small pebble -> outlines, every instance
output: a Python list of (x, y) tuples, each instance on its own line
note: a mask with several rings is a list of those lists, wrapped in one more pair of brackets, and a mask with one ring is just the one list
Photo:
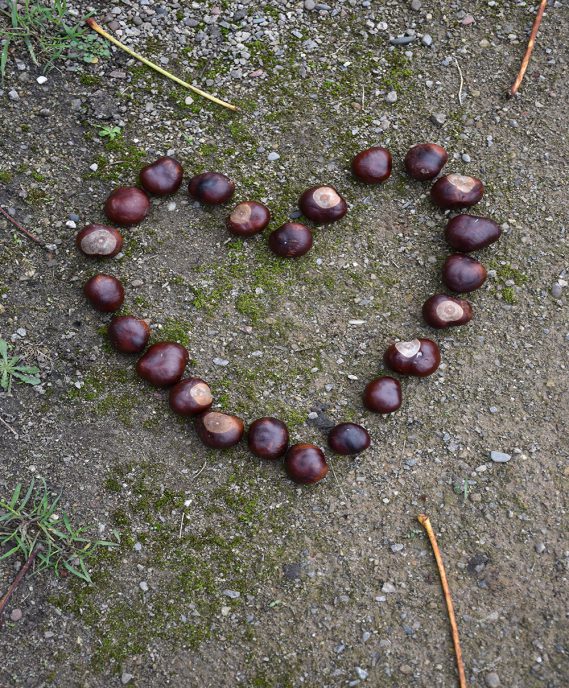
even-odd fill
[(404, 675), (408, 675), (413, 673), (413, 670), (411, 666), (406, 664), (404, 664), (400, 666), (400, 672), (404, 674)]
[(541, 554), (545, 552), (546, 547), (544, 543), (540, 542), (541, 543), (536, 543), (534, 548), (537, 554)]
[(505, 463), (511, 460), (511, 455), (503, 452), (495, 451), (490, 451), (490, 459), (494, 462), (501, 463)]
[(491, 672), (485, 676), (486, 687), (490, 688), (498, 688), (501, 684), (499, 676), (496, 672)]
[(422, 4), (421, 0), (412, 0), (411, 5), (411, 9), (415, 11), (419, 11), (421, 9), (422, 5)]
[(386, 95), (385, 99), (387, 102), (392, 104), (396, 102), (398, 97), (396, 91), (391, 91)]
[(127, 672), (123, 672), (121, 676), (121, 683), (124, 685), (128, 684), (133, 678), (133, 675)]
[(186, 105), (191, 105), (194, 101), (192, 97), (191, 96), (187, 96), (184, 101)]
[(228, 589), (223, 591), (223, 594), (228, 597), (232, 599), (238, 599), (240, 596), (240, 592)]
[(428, 47), (430, 47), (432, 45), (433, 41), (432, 36), (428, 34), (424, 34), (421, 40), (424, 45)]
[(96, 163), (94, 163), (90, 165), (89, 169), (94, 172), (96, 172), (98, 169), (98, 164)]
[(364, 669), (360, 667), (355, 667), (355, 671), (357, 675), (361, 680), (365, 680), (368, 676), (368, 672)]
[(139, 584), (140, 589), (144, 592), (148, 591), (149, 588), (147, 582), (145, 581), (141, 581)]
[(396, 543), (391, 545), (391, 550), (394, 554), (395, 553), (402, 551), (404, 549), (404, 545), (399, 543)]
[(217, 357), (213, 359), (213, 363), (216, 365), (221, 366), (227, 366), (229, 362), (227, 359)]
[(433, 113), (430, 118), (431, 122), (437, 126), (441, 127), (445, 124), (446, 120), (446, 115), (442, 113)]
[(315, 10), (316, 4), (315, 0), (305, 0), (304, 5), (305, 9), (309, 11)]
[(468, 163), (472, 162), (471, 161), (471, 156), (465, 153), (466, 154), (462, 154), (461, 159), (462, 157), (463, 162)]
[(14, 90), (10, 90), (8, 93), (9, 99), (13, 101), (18, 101), (19, 99), (19, 94)]
[(489, 41), (487, 39), (483, 39), (479, 41), (479, 46), (484, 49), (489, 47), (490, 45)]
[(386, 582), (382, 587), (382, 592), (387, 593), (395, 593), (396, 589), (395, 585), (390, 582)]
[(48, 80), (47, 77), (46, 77), (42, 75), (42, 76), (37, 77), (36, 82), (41, 85), (45, 84)]
[(270, 152), (267, 157), (269, 161), (275, 161), (279, 159), (280, 157), (280, 155), (276, 152), (272, 151), (274, 152)]
[(11, 620), (15, 622), (19, 621), (22, 618), (23, 614), (21, 609), (19, 608), (15, 608), (11, 611), (10, 618)]
[(562, 294), (562, 288), (560, 284), (559, 283), (555, 283), (552, 287), (551, 289), (551, 293), (554, 298), (560, 298)]

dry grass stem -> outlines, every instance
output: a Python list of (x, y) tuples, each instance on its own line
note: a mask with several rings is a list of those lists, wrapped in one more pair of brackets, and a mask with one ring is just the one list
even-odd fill
[(515, 81), (509, 91), (509, 96), (511, 97), (515, 95), (519, 89), (524, 77), (534, 48), (537, 35), (547, 4), (547, 0), (541, 0), (536, 17), (533, 24), (528, 44), (521, 65), (519, 72)]

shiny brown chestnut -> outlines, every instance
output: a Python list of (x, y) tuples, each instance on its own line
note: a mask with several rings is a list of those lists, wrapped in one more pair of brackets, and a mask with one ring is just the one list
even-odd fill
[(367, 409), (374, 412), (384, 414), (391, 413), (400, 408), (402, 401), (401, 385), (395, 378), (388, 376), (381, 376), (370, 381), (365, 388), (363, 396), (363, 402)]
[(97, 311), (104, 312), (114, 312), (120, 308), (124, 300), (124, 289), (121, 282), (115, 277), (107, 274), (99, 273), (88, 280), (84, 285), (83, 290), (86, 297)]
[(484, 193), (484, 187), (480, 179), (474, 177), (455, 174), (449, 174), (438, 179), (433, 185), (431, 189), (431, 196), (434, 203), (438, 206), (444, 209), (449, 209), (473, 206), (480, 201)]
[(114, 349), (122, 353), (138, 353), (142, 351), (148, 342), (150, 335), (150, 327), (145, 321), (131, 316), (115, 316), (111, 321), (108, 328), (108, 337)]
[(108, 218), (117, 224), (124, 226), (130, 226), (139, 223), (147, 216), (150, 207), (150, 203), (146, 193), (135, 187), (119, 187), (110, 194), (105, 202), (104, 211)]
[(287, 452), (284, 463), (287, 474), (294, 481), (298, 483), (308, 484), (315, 483), (323, 479), (328, 472), (329, 468), (323, 453), (317, 446), (309, 443), (299, 443), (290, 447)]
[(444, 294), (436, 294), (427, 299), (423, 305), (422, 310), (423, 317), (427, 324), (434, 328), (441, 329), (453, 326), (458, 326), (466, 324), (472, 319), (473, 315), (472, 306), (468, 301)]
[(448, 160), (448, 153), (442, 146), (432, 143), (423, 143), (411, 147), (407, 153), (404, 160), (404, 165), (407, 172), (412, 178), (422, 181), (435, 178), (440, 172)]
[(282, 257), (291, 258), (299, 257), (304, 255), (311, 249), (313, 242), (312, 232), (304, 224), (293, 222), (287, 222), (270, 234), (268, 241), (269, 248), (277, 255)]
[(274, 460), (280, 457), (285, 453), (288, 446), (289, 438), (289, 434), (288, 429), (285, 423), (278, 419), (270, 417), (265, 417), (255, 420), (251, 425), (248, 432), (248, 445), (251, 452), (261, 458)]
[(301, 196), (299, 200), (299, 207), (304, 216), (317, 224), (326, 224), (334, 222), (342, 218), (347, 213), (347, 203), (333, 186), (315, 186), (306, 190)]
[(227, 229), (232, 233), (239, 236), (248, 237), (261, 232), (266, 228), (270, 221), (271, 217), (270, 211), (264, 204), (254, 201), (245, 201), (237, 205), (226, 220)]
[(77, 248), (85, 255), (89, 257), (102, 258), (108, 258), (113, 257), (121, 251), (123, 244), (123, 237), (116, 228), (99, 224), (89, 224), (77, 233), (75, 240)]
[(214, 411), (207, 411), (196, 417), (195, 426), (198, 436), (205, 445), (211, 448), (223, 449), (236, 445), (242, 438), (244, 431), (244, 424), (242, 420), (236, 416)]
[(386, 351), (384, 355), (384, 361), (387, 367), (401, 374), (421, 377), (425, 377), (432, 374), (436, 371), (440, 364), (441, 357), (438, 345), (433, 341), (429, 339), (415, 339), (407, 342), (397, 342), (391, 345)]
[(169, 396), (169, 404), (171, 409), (176, 413), (183, 416), (194, 416), (210, 409), (213, 401), (213, 397), (209, 386), (203, 379), (196, 377), (191, 377), (182, 380), (177, 383), (170, 389)]
[(139, 175), (140, 183), (147, 192), (157, 196), (163, 196), (175, 193), (181, 185), (183, 177), (183, 167), (177, 160), (169, 156), (162, 156), (154, 162), (142, 168)]
[(448, 244), (456, 250), (465, 253), (482, 249), (497, 241), (501, 235), (501, 229), (499, 225), (491, 219), (472, 215), (461, 214), (454, 217), (448, 222), (445, 231), (445, 238)]
[(487, 270), (480, 262), (469, 256), (462, 254), (451, 254), (445, 261), (442, 267), (442, 279), (445, 285), (453, 291), (461, 293), (470, 292), (475, 290), (482, 286), (486, 279), (487, 275)]
[(370, 446), (371, 440), (367, 430), (358, 424), (348, 422), (339, 424), (332, 428), (328, 434), (328, 445), (335, 453), (343, 455), (355, 455), (361, 453)]
[(190, 196), (204, 204), (216, 205), (226, 203), (232, 196), (235, 189), (235, 185), (233, 181), (221, 173), (207, 172), (195, 176), (190, 180), (188, 190)]
[(379, 184), (385, 182), (391, 174), (392, 168), (392, 157), (390, 151), (383, 147), (376, 146), (363, 150), (354, 157), (351, 164), (351, 168), (354, 175), (361, 181), (368, 184)]
[(176, 342), (161, 342), (151, 345), (136, 364), (136, 370), (138, 375), (154, 386), (159, 387), (165, 387), (170, 386), (179, 381), (182, 376), (189, 359), (189, 355), (186, 349)]

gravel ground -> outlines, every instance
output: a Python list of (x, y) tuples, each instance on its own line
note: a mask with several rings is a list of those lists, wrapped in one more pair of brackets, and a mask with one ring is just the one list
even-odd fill
[[(528, 2), (291, 2), (153, 2), (142, 0), (95, 7), (97, 18), (130, 46), (241, 108), (235, 115), (178, 88), (118, 52), (94, 65), (66, 63), (48, 72), (45, 83), (22, 51), (9, 60), (0, 109), (0, 202), (52, 246), (48, 253), (24, 239), (0, 218), (0, 334), (42, 372), (39, 387), (15, 386), (12, 395), (0, 394), (0, 425), (1, 494), (39, 474), (62, 496), (63, 508), (104, 537), (117, 527), (122, 535), (121, 550), (92, 562), (93, 585), (41, 575), (29, 578), (10, 604), (0, 642), (0, 686), (252, 686), (453, 686), (456, 677), (448, 624), (432, 554), (416, 517), (426, 510), (435, 526), (453, 590), (469, 685), (560, 688), (569, 684), (567, 621), (567, 444), (569, 319), (567, 315), (567, 45), (569, 38), (566, 3), (551, 1), (520, 97), (508, 101), (504, 95), (517, 71), (536, 9)], [(288, 482), (279, 463), (258, 462), (242, 446), (222, 453), (203, 449), (189, 425), (169, 415), (164, 395), (136, 380), (131, 360), (110, 351), (101, 328), (108, 320), (85, 305), (80, 285), (101, 267), (78, 255), (72, 242), (78, 226), (103, 220), (102, 202), (117, 184), (134, 184), (139, 166), (168, 151), (180, 159), (188, 175), (208, 169), (223, 171), (237, 183), (236, 199), (258, 198), (273, 209), (274, 225), (294, 216), (301, 190), (315, 183), (334, 183), (351, 203), (342, 222), (315, 230), (315, 246), (305, 258), (287, 264), (269, 255), (264, 235), (245, 242), (228, 238), (223, 221), (227, 210), (199, 208), (184, 192), (156, 201), (146, 222), (125, 232), (125, 251), (102, 268), (124, 280), (127, 310), (151, 320), (155, 338), (172, 337), (189, 347), (192, 370), (212, 383), (217, 406), (240, 414), (247, 422), (266, 414), (288, 421), (293, 440), (325, 444), (324, 429), (332, 422), (361, 421), (372, 434), (372, 447), (356, 459), (329, 457), (334, 471), (319, 485), (304, 489)], [(441, 289), (440, 266), (448, 253), (442, 234), (446, 217), (429, 202), (429, 184), (409, 181), (401, 167), (409, 145), (434, 140), (449, 150), (448, 170), (482, 177), (488, 192), (476, 211), (501, 223), (503, 238), (477, 255), (489, 269), (489, 281), (472, 296), (476, 318), (458, 331), (432, 332), (421, 320), (422, 301)], [(403, 408), (388, 417), (374, 417), (360, 404), (364, 384), (381, 371), (382, 352), (391, 341), (429, 335), (440, 343), (444, 362), (432, 379), (403, 381)], [(395, 160), (392, 178), (380, 188), (362, 187), (347, 172), (352, 154), (376, 142), (389, 147)], [(0, 564), (0, 589), (5, 589), (16, 571), (12, 561)], [(119, 126), (123, 134), (111, 143), (98, 134), (99, 126)]]

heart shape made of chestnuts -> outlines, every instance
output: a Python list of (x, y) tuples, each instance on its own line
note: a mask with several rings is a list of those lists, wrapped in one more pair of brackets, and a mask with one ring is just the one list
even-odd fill
[[(243, 420), (234, 415), (212, 410), (213, 398), (209, 384), (199, 377), (183, 377), (189, 358), (188, 351), (178, 343), (166, 341), (147, 346), (151, 332), (147, 322), (130, 315), (117, 315), (108, 324), (108, 338), (114, 349), (123, 354), (142, 354), (135, 365), (138, 375), (154, 387), (167, 388), (170, 408), (175, 414), (194, 418), (196, 433), (207, 447), (223, 449), (240, 443), (245, 431)], [(466, 254), (486, 247), (499, 239), (502, 230), (492, 219), (459, 213), (450, 219), (445, 230), (445, 241), (457, 252), (447, 258), (442, 269), (442, 281), (450, 290), (460, 294), (478, 289), (486, 279), (486, 269), (480, 262)], [(283, 457), (287, 475), (296, 482), (307, 484), (320, 481), (328, 473), (329, 467), (322, 449), (311, 443), (290, 444), (287, 425), (277, 418), (260, 417), (250, 425), (247, 436), (248, 447), (257, 457), (273, 460)], [(166, 196), (177, 192), (183, 181), (183, 166), (172, 157), (164, 156), (140, 170), (139, 180), (141, 187), (119, 187), (110, 194), (105, 203), (105, 214), (115, 225), (129, 227), (145, 219), (150, 209), (149, 195)], [(438, 369), (441, 359), (439, 347), (431, 338), (417, 338), (407, 342), (399, 341), (388, 346), (383, 361), (387, 368), (403, 376), (428, 377)], [(431, 199), (441, 209), (459, 209), (475, 205), (483, 197), (484, 187), (478, 178), (449, 173), (436, 179), (431, 189)], [(332, 185), (310, 187), (299, 198), (299, 207), (303, 215), (314, 224), (329, 224), (340, 220), (348, 211), (348, 203)], [(423, 319), (435, 330), (467, 324), (474, 317), (471, 303), (457, 296), (440, 293), (427, 298), (422, 308)], [(122, 250), (123, 238), (119, 230), (107, 225), (89, 224), (76, 235), (76, 245), (84, 255), (94, 258), (112, 258)], [(404, 167), (413, 180), (425, 181), (437, 178), (449, 158), (445, 149), (433, 142), (412, 146), (405, 156)], [(304, 223), (287, 222), (269, 234), (268, 246), (278, 257), (298, 258), (309, 252), (313, 244), (313, 233)], [(232, 234), (245, 238), (264, 232), (271, 220), (270, 208), (257, 201), (246, 200), (239, 203), (226, 218), (226, 227)], [(352, 160), (352, 173), (362, 183), (375, 185), (385, 183), (392, 172), (392, 155), (385, 147), (376, 146), (359, 152)], [(121, 309), (125, 295), (121, 282), (113, 276), (98, 272), (84, 284), (84, 294), (95, 309), (106, 314)], [(369, 381), (363, 393), (363, 404), (370, 411), (381, 414), (394, 413), (402, 404), (401, 382), (393, 377), (384, 375)], [(190, 178), (188, 194), (202, 204), (219, 205), (230, 200), (235, 190), (234, 182), (221, 173), (205, 172)], [(328, 447), (339, 455), (356, 455), (370, 447), (370, 437), (366, 429), (356, 423), (339, 423), (328, 432)]]

